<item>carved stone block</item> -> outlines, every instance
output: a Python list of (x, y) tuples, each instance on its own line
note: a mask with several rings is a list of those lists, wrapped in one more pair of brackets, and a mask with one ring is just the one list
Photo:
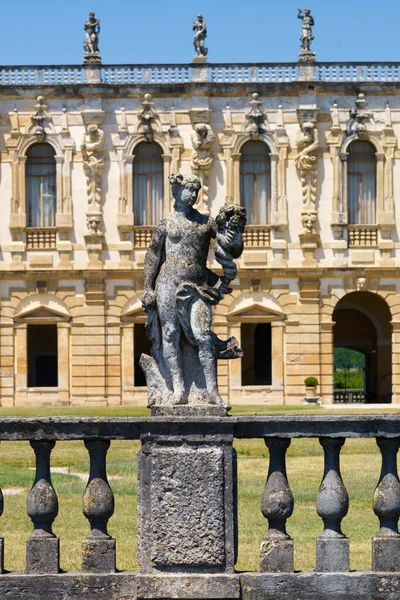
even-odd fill
[(389, 536), (385, 537), (381, 536), (375, 536), (372, 541), (372, 568), (374, 571), (389, 572), (396, 572), (400, 571), (400, 536)]
[(116, 542), (114, 538), (102, 539), (91, 538), (89, 537), (82, 541), (82, 570), (85, 572), (96, 572), (100, 573), (115, 572), (116, 568)]
[(55, 537), (47, 537), (30, 538), (26, 543), (26, 572), (32, 574), (55, 574), (59, 572), (59, 539)]
[(197, 436), (160, 436), (149, 445), (145, 440), (139, 458), (139, 504), (138, 508), (139, 558), (142, 572), (161, 571), (188, 572), (228, 572), (233, 570), (234, 560), (236, 513), (233, 490), (235, 471), (235, 458), (231, 443), (227, 444), (214, 435), (204, 435), (197, 440)]
[(344, 537), (340, 538), (330, 538), (321, 536), (317, 539), (316, 546), (317, 553), (316, 568), (316, 572), (344, 572), (349, 571), (349, 539)]
[(260, 572), (292, 572), (294, 568), (294, 540), (289, 538), (285, 539), (267, 534), (262, 538), (260, 550)]

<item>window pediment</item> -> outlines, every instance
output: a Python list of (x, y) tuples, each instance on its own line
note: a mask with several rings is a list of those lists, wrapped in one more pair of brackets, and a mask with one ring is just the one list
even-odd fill
[(65, 306), (58, 298), (47, 295), (41, 295), (37, 294), (33, 296), (26, 298), (17, 308), (14, 315), (15, 322), (66, 322), (71, 319), (71, 315)]
[(241, 296), (233, 302), (228, 312), (228, 317), (230, 320), (251, 321), (266, 322), (286, 319), (286, 315), (276, 300), (266, 294), (256, 294), (252, 296)]

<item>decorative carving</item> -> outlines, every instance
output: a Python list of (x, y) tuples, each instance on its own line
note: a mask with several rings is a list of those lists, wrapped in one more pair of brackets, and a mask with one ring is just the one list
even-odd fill
[(298, 149), (298, 153), (295, 159), (295, 163), (299, 172), (302, 188), (303, 210), (315, 210), (317, 178), (317, 155), (319, 140), (318, 131), (313, 122), (307, 121), (301, 124), (301, 128), (297, 135), (296, 142)]
[(360, 93), (356, 99), (354, 108), (350, 112), (350, 117), (347, 123), (345, 137), (349, 137), (354, 135), (358, 138), (363, 138), (366, 136), (367, 128), (367, 123), (372, 118), (372, 114), (369, 110), (367, 101), (363, 93)]
[(249, 102), (250, 108), (245, 114), (246, 121), (245, 126), (246, 130), (249, 131), (250, 135), (254, 138), (258, 138), (260, 134), (265, 134), (268, 130), (266, 123), (266, 115), (262, 107), (262, 103), (259, 99), (258, 93), (253, 93), (252, 98)]
[(90, 124), (87, 128), (87, 132), (83, 137), (81, 148), (83, 160), (83, 166), (87, 181), (87, 190), (89, 210), (96, 211), (101, 210), (102, 177), (104, 166), (104, 158), (102, 150), (104, 141), (104, 133), (97, 124)]
[(367, 291), (367, 281), (365, 277), (359, 277), (357, 281), (357, 291), (362, 292)]
[(150, 143), (154, 141), (154, 134), (153, 123), (157, 116), (157, 112), (153, 109), (154, 103), (151, 94), (146, 93), (143, 100), (142, 104), (143, 108), (141, 112), (138, 117), (139, 119), (139, 123), (138, 130), (142, 132), (146, 142)]
[(100, 20), (95, 18), (95, 13), (90, 11), (88, 19), (85, 21), (84, 29), (86, 33), (86, 37), (83, 45), (85, 53), (84, 60), (84, 64), (101, 64), (101, 59), (99, 49)]
[[(170, 178), (175, 211), (156, 226), (145, 261), (144, 292), (142, 299), (143, 308), (148, 314), (147, 328), (149, 337), (152, 341), (152, 357), (142, 354), (140, 363), (146, 375), (149, 392), (149, 405), (205, 404), (225, 405), (218, 391), (217, 378), (217, 358), (234, 358), (243, 356), (235, 338), (220, 340), (211, 330), (211, 306), (219, 303), (226, 293), (230, 293), (229, 283), (235, 278), (237, 269), (233, 259), (239, 257), (244, 249), (242, 237), (246, 219), (245, 208), (233, 205), (226, 205), (221, 208), (216, 220), (200, 214), (194, 207), (201, 185), (197, 176), (187, 177), (178, 174)], [(206, 267), (210, 241), (216, 237), (215, 257), (223, 268), (223, 274), (220, 278)]]
[(45, 103), (43, 96), (38, 96), (37, 100), (37, 104), (35, 106), (36, 112), (31, 115), (31, 121), (35, 128), (34, 133), (36, 137), (38, 142), (42, 142), (45, 138), (46, 134), (44, 127), (44, 121), (49, 118), (47, 111), (47, 106)]
[(303, 227), (303, 233), (306, 234), (312, 234), (316, 233), (315, 225), (316, 225), (317, 220), (317, 216), (316, 212), (310, 212), (303, 213), (301, 219)]
[(102, 223), (102, 214), (100, 213), (94, 213), (89, 212), (86, 219), (87, 227), (89, 233), (95, 235), (99, 235), (101, 234), (100, 227)]
[(199, 176), (201, 182), (203, 207), (207, 212), (209, 209), (209, 173), (213, 166), (214, 158), (212, 148), (215, 138), (211, 126), (205, 123), (197, 123), (194, 128), (191, 134), (191, 138), (193, 149), (191, 160), (192, 171)]
[(311, 15), (311, 11), (309, 8), (305, 8), (303, 13), (302, 9), (298, 9), (298, 18), (302, 20), (301, 36), (300, 39), (301, 45), (301, 49), (299, 57), (299, 61), (303, 61), (308, 62), (315, 60), (315, 52), (310, 49), (311, 43), (314, 39), (312, 28), (315, 24), (314, 18)]
[(207, 37), (207, 31), (205, 22), (202, 14), (197, 14), (197, 21), (193, 22), (194, 40), (194, 44), (195, 52), (197, 53), (197, 57), (206, 57), (208, 53), (208, 49), (204, 46), (206, 35)]

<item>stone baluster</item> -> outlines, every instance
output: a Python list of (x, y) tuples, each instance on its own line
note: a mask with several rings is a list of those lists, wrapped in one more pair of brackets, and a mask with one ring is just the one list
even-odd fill
[[(0, 538), (0, 573), (4, 573), (4, 538)], [(0, 488), (0, 516), (2, 516), (4, 508), (4, 500), (2, 491)]]
[(110, 441), (86, 441), (85, 445), (90, 455), (90, 473), (88, 483), (84, 493), (82, 503), (83, 513), (90, 523), (91, 530), (88, 536), (82, 542), (83, 564), (83, 570), (93, 572), (114, 572), (116, 568), (116, 542), (107, 532), (107, 523), (114, 511), (114, 495), (108, 483), (106, 472), (106, 456), (110, 445)]
[(397, 455), (400, 444), (400, 439), (377, 438), (377, 442), (382, 456), (382, 467), (379, 481), (374, 494), (374, 511), (380, 522), (380, 529), (372, 541), (372, 568), (376, 571), (400, 571), (400, 537), (398, 529), (398, 521), (400, 514), (400, 485), (397, 468)]
[(342, 438), (320, 438), (320, 443), (324, 450), (324, 475), (317, 496), (317, 511), (324, 523), (324, 530), (317, 540), (317, 561), (316, 570), (320, 572), (343, 572), (349, 570), (349, 539), (341, 532), (341, 522), (348, 512), (348, 495), (342, 480), (340, 470), (340, 451), (346, 439)]
[(55, 445), (55, 441), (31, 441), (30, 443), (35, 453), (36, 461), (36, 474), (33, 486), (29, 493), (27, 501), (27, 513), (34, 525), (34, 530), (26, 545), (26, 573), (45, 574), (53, 574), (59, 572), (59, 539), (52, 533), (52, 524), (58, 513), (58, 501), (56, 493), (52, 485), (50, 471), (50, 455)]
[(269, 529), (266, 535), (262, 538), (260, 554), (260, 571), (267, 572), (290, 572), (294, 570), (294, 547), (292, 538), (286, 533), (286, 521), (293, 513), (294, 502), (287, 478), (285, 457), (287, 449), (291, 443), (290, 439), (268, 438), (264, 441), (270, 452), (269, 470), (266, 485), (262, 495), (261, 504), (262, 515), (268, 519)]

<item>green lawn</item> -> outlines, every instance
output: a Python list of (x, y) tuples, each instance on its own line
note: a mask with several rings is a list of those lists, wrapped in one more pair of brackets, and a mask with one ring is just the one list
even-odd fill
[[(372, 512), (372, 496), (380, 472), (380, 455), (374, 440), (348, 440), (342, 451), (342, 473), (350, 498), (350, 511), (343, 523), (343, 529), (351, 540), (351, 569), (370, 569), (371, 538), (378, 528), (378, 521)], [(288, 523), (288, 530), (295, 540), (295, 567), (300, 570), (313, 570), (315, 563), (315, 539), (322, 529), (322, 523), (315, 511), (315, 501), (323, 470), (323, 454), (317, 439), (305, 440), (294, 440), (288, 451), (288, 476), (295, 500), (295, 511)], [(52, 478), (58, 495), (60, 511), (53, 528), (61, 540), (61, 567), (66, 570), (80, 570), (81, 540), (89, 531), (88, 523), (81, 511), (81, 498), (86, 482), (79, 475), (88, 473), (88, 454), (81, 442), (58, 442), (52, 454), (52, 467), (63, 467), (69, 470), (65, 473), (55, 473)], [(31, 523), (26, 514), (26, 497), (33, 480), (35, 463), (32, 449), (28, 442), (1, 442), (0, 485), (3, 489), (22, 488), (22, 492), (16, 495), (5, 494), (5, 511), (0, 520), (0, 535), (4, 535), (6, 547), (5, 562), (8, 570), (24, 570), (25, 542), (31, 531)], [(268, 452), (262, 440), (238, 440), (234, 443), (238, 453), (239, 485), (239, 558), (237, 566), (238, 570), (257, 570), (260, 540), (267, 530), (267, 522), (260, 513), (260, 500), (268, 468)], [(108, 473), (116, 501), (116, 509), (108, 530), (117, 540), (117, 565), (119, 569), (136, 569), (136, 499), (137, 472), (136, 456), (140, 442), (112, 442), (108, 455)], [(0, 416), (53, 416), (57, 415), (132, 416), (149, 414), (145, 408), (124, 407), (115, 409), (103, 408), (0, 409)], [(255, 407), (236, 407), (231, 413), (263, 414), (274, 413), (310, 413), (328, 414), (325, 410), (318, 408), (253, 406)]]

